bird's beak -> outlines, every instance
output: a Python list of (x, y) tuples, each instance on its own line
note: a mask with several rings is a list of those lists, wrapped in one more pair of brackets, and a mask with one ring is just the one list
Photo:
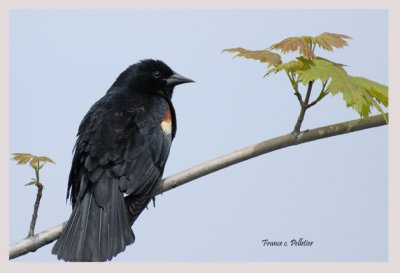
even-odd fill
[(166, 80), (168, 86), (175, 86), (181, 84), (192, 82), (194, 82), (194, 81), (179, 74), (175, 72), (174, 73), (173, 75), (172, 75), (167, 79)]

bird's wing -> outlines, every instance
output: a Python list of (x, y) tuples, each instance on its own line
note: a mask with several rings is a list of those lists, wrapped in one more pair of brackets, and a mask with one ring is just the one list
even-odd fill
[(93, 106), (81, 123), (69, 180), (69, 189), (71, 189), (71, 197), (73, 206), (78, 199), (83, 197), (89, 183), (93, 183), (95, 201), (100, 206), (104, 206), (110, 199), (109, 189), (111, 181), (118, 181), (120, 191), (135, 197), (135, 202), (141, 203), (133, 206), (141, 207), (147, 205), (149, 196), (156, 184), (161, 178), (171, 143), (171, 136), (164, 134), (160, 128), (160, 124), (167, 112), (169, 105), (167, 101), (161, 98), (150, 108), (135, 102), (121, 104), (126, 106), (118, 110), (114, 107), (115, 97), (110, 104), (110, 99), (106, 96)]

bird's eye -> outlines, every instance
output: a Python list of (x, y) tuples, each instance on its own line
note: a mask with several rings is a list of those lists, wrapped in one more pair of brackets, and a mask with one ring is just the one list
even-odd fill
[(153, 77), (156, 78), (160, 78), (161, 76), (161, 72), (160, 71), (156, 71), (153, 73)]

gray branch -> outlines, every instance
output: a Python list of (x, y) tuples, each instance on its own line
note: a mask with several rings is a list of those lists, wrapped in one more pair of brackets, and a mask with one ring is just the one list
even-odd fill
[(9, 251), (9, 259), (13, 259), (20, 256), (24, 255), (30, 252), (33, 252), (42, 247), (54, 241), (59, 238), (62, 232), (63, 228), (67, 222), (63, 223), (37, 234), (20, 241), (11, 245)]
[[(287, 134), (249, 146), (203, 163), (163, 179), (159, 187), (155, 192), (155, 195), (162, 193), (182, 185), (198, 178), (235, 164), (258, 156), (267, 153), (284, 148), (320, 139), (353, 132), (376, 127), (386, 125), (385, 116), (388, 120), (388, 114), (378, 115), (367, 118), (359, 119), (308, 130), (295, 134)], [(35, 251), (41, 247), (50, 243), (59, 238), (62, 232), (63, 226), (67, 223), (66, 222), (11, 245), (9, 251), (9, 260)]]

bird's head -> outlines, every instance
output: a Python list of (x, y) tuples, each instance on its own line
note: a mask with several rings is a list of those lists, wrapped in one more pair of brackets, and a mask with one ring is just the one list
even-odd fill
[(179, 74), (173, 71), (170, 67), (160, 60), (145, 59), (131, 66), (125, 71), (120, 75), (116, 82), (117, 83), (122, 81), (130, 86), (138, 86), (146, 92), (154, 93), (171, 98), (173, 91), (174, 87), (180, 84), (194, 82), (194, 81)]

